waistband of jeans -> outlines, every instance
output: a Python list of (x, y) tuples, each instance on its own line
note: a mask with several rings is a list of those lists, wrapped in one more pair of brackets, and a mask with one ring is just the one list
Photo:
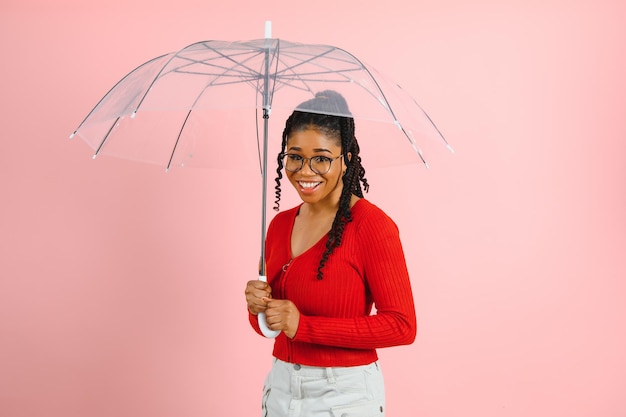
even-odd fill
[(276, 358), (274, 358), (274, 365), (279, 367), (286, 368), (302, 376), (307, 376), (311, 377), (324, 378), (335, 376), (349, 375), (369, 370), (378, 370), (379, 366), (377, 361), (366, 365), (343, 367), (321, 367), (305, 365), (302, 365), (295, 363), (286, 362)]

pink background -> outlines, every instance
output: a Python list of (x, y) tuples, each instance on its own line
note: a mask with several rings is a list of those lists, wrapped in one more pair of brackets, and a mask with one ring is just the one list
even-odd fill
[[(429, 172), (418, 165), (371, 173), (371, 198), (399, 223), (413, 281), (420, 326), (416, 344), (379, 352), (388, 384), (388, 417), (525, 416), (626, 416), (626, 163), (626, 42), (626, 7), (615, 1), (387, 1), (377, 2), (322, 0), (312, 3), (244, 0), (215, 6), (208, 1), (179, 0), (166, 6), (152, 1), (4, 1), (0, 7), (2, 141), (0, 164), (2, 202), (0, 209), (0, 416), (132, 417), (258, 416), (261, 384), (270, 363), (271, 344), (248, 329), (243, 296), (244, 282), (256, 276), (258, 219), (245, 215), (259, 194), (236, 174), (204, 170), (175, 170), (166, 175), (159, 167), (106, 158), (92, 161), (86, 144), (66, 139), (98, 99), (125, 73), (148, 59), (204, 39), (240, 40), (262, 38), (264, 20), (274, 20), (274, 37), (341, 46), (395, 78), (425, 106), (458, 152), (432, 152)], [(215, 216), (229, 206), (233, 216)]]

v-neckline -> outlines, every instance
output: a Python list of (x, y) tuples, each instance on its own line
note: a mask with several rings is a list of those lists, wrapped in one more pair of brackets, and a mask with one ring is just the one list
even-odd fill
[(310, 251), (317, 246), (328, 237), (328, 232), (324, 233), (315, 243), (298, 254), (294, 256), (292, 240), (293, 242), (293, 234), (295, 226), (296, 219), (299, 214), (303, 204), (300, 204), (294, 214), (292, 218), (290, 223), (289, 236), (288, 253), (290, 261), (303, 255)]
[[(303, 205), (304, 204), (300, 204), (295, 211), (292, 218), (290, 223), (290, 227), (288, 237), (288, 248), (289, 264), (293, 260), (303, 255), (312, 250), (323, 242), (328, 238), (328, 232), (322, 235), (319, 240), (309, 247), (300, 253), (294, 256), (292, 241), (293, 235), (296, 219)], [(352, 212), (358, 204), (364, 198), (359, 198), (351, 208)]]

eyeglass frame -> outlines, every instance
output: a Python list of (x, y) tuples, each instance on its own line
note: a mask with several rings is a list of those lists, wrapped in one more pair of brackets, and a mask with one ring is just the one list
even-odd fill
[[(308, 160), (308, 164), (311, 171), (319, 175), (324, 175), (328, 173), (332, 168), (332, 162), (344, 156), (343, 154), (333, 158), (328, 157), (324, 155), (316, 155), (312, 157), (306, 158), (300, 155), (291, 153), (284, 153), (281, 157), (283, 160), (283, 166), (285, 170), (292, 173), (299, 172), (304, 167), (304, 163)], [(324, 172), (320, 172), (312, 167), (312, 160), (315, 158), (327, 158), (329, 161), (329, 169)], [(301, 158), (301, 166), (295, 170), (291, 170), (287, 169), (284, 159), (290, 156), (296, 156)]]

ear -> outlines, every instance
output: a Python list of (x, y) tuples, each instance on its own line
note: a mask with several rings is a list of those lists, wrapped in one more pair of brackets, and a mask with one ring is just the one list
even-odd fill
[[(342, 158), (342, 175), (344, 175), (347, 169), (347, 165), (344, 159), (346, 158)], [(350, 161), (352, 157), (352, 153), (350, 152), (348, 152), (347, 155), (348, 161)]]

